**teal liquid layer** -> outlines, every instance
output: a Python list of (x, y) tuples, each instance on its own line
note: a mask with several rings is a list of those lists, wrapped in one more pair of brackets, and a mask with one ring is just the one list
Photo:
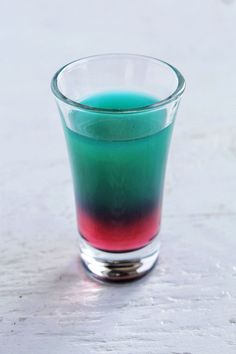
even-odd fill
[[(145, 246), (159, 231), (163, 187), (167, 155), (172, 129), (172, 124), (166, 125), (166, 110), (128, 114), (104, 114), (93, 112), (74, 110), (69, 113), (69, 128), (64, 124), (65, 134), (68, 146), (72, 170), (76, 200), (79, 232), (96, 248), (111, 251), (118, 251), (135, 249)], [(142, 107), (155, 103), (157, 99), (150, 96), (135, 92), (106, 92), (89, 97), (81, 103), (99, 108), (122, 109), (128, 109)]]

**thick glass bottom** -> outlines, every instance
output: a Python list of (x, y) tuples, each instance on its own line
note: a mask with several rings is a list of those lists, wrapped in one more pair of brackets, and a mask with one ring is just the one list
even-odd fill
[(92, 275), (101, 280), (114, 281), (124, 281), (142, 277), (152, 269), (158, 259), (160, 248), (160, 236), (153, 239), (148, 245), (140, 249), (128, 252), (116, 252), (116, 253), (99, 250), (91, 246), (80, 236), (80, 250), (82, 261), (85, 266), (92, 274)]

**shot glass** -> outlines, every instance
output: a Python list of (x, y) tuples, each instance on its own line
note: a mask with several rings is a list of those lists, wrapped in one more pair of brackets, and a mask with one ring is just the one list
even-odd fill
[(160, 230), (164, 180), (169, 147), (177, 110), (185, 87), (185, 80), (179, 71), (171, 65), (161, 60), (146, 56), (130, 54), (105, 54), (79, 59), (64, 66), (54, 74), (51, 86), (56, 99), (65, 135), (72, 172), (81, 258), (85, 266), (95, 277), (105, 280), (119, 281), (137, 278), (147, 273), (155, 264), (158, 258), (160, 247)]

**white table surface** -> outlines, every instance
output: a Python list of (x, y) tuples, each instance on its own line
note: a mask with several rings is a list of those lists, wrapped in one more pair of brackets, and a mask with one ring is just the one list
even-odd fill
[[(224, 0), (162, 0), (130, 0), (1, 1), (0, 25), (0, 123), (0, 193), (1, 221), (0, 266), (0, 354), (71, 354), (118, 353), (137, 354), (236, 354), (236, 84), (236, 1)], [(71, 178), (64, 139), (57, 111), (49, 86), (51, 75), (64, 63), (80, 57), (105, 52), (131, 52), (155, 56), (175, 64), (186, 77), (187, 89), (179, 111), (167, 172), (162, 232), (163, 244), (159, 265), (146, 277), (139, 281), (123, 285), (108, 285), (93, 281), (86, 273), (78, 261), (78, 248)]]

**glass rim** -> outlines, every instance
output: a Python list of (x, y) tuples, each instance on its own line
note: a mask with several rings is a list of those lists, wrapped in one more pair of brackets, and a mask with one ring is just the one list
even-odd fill
[[(61, 101), (67, 104), (78, 108), (85, 111), (90, 111), (90, 112), (119, 114), (136, 113), (142, 112), (148, 110), (157, 109), (166, 105), (169, 103), (174, 101), (181, 97), (185, 89), (185, 80), (183, 76), (179, 70), (172, 65), (160, 59), (150, 56), (142, 55), (138, 54), (120, 53), (109, 53), (105, 54), (101, 54), (84, 57), (70, 62), (61, 67), (54, 75), (51, 81), (51, 89), (54, 95)], [(73, 100), (63, 94), (60, 90), (58, 86), (58, 76), (62, 73), (64, 69), (77, 62), (81, 62), (101, 58), (111, 57), (114, 56), (124, 56), (136, 58), (142, 58), (148, 60), (154, 61), (163, 64), (173, 71), (177, 79), (177, 86), (173, 92), (167, 97), (159, 101), (153, 103), (149, 105), (143, 106), (136, 108), (122, 109), (100, 108), (83, 104)]]

